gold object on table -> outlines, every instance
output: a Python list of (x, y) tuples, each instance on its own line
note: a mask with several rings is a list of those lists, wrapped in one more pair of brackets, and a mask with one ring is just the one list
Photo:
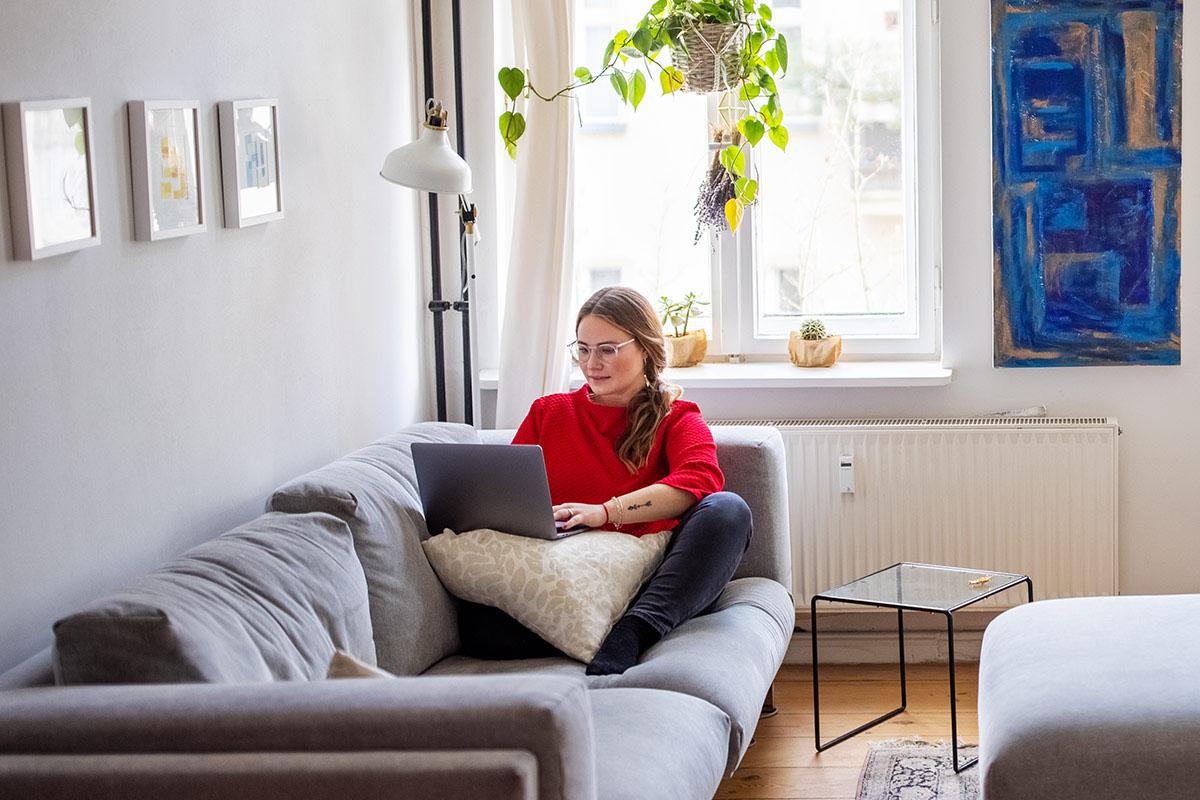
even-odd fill
[(975, 579), (968, 580), (969, 585), (973, 587), (979, 587), (989, 582), (993, 577), (989, 575), (985, 575)]

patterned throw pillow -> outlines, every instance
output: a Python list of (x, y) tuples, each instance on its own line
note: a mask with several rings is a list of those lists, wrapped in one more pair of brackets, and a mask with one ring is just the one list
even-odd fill
[(590, 531), (556, 541), (547, 541), (482, 529), (456, 535), (449, 530), (422, 543), (430, 562), (448, 591), (459, 598), (499, 608), (568, 655), (586, 663), (592, 659), (609, 630), (660, 563), (671, 533), (666, 531), (638, 538), (620, 532)]

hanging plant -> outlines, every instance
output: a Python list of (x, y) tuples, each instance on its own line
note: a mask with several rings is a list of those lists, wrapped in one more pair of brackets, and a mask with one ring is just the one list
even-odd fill
[[(750, 163), (744, 145), (756, 146), (765, 136), (782, 151), (786, 149), (789, 133), (782, 123), (782, 110), (776, 80), (787, 73), (788, 53), (786, 38), (771, 26), (772, 12), (768, 5), (750, 0), (656, 0), (632, 31), (620, 30), (606, 46), (600, 69), (594, 73), (585, 67), (577, 68), (574, 82), (551, 94), (540, 93), (520, 67), (501, 68), (497, 77), (504, 96), (504, 110), (499, 117), (499, 130), (509, 156), (515, 159), (517, 142), (525, 132), (526, 122), (516, 103), (521, 96), (551, 101), (606, 77), (619, 98), (636, 111), (656, 73), (662, 93), (733, 91), (741, 105), (738, 118), (729, 121), (730, 129), (722, 133), (731, 142), (716, 154), (695, 205), (699, 226), (735, 232), (747, 208), (756, 201), (758, 181), (746, 173)], [(671, 64), (662, 63), (663, 51), (670, 53)], [(714, 204), (720, 199), (719, 217)]]

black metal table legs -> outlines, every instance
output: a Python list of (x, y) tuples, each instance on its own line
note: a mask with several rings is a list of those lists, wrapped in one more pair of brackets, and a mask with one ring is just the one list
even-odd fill
[[(821, 743), (820, 726), (817, 600), (838, 601), (815, 594), (811, 602), (810, 618), (812, 647), (815, 745), (818, 752), (825, 750), (901, 713), (906, 709), (907, 701), (903, 614), (905, 609), (897, 606), (897, 622), (901, 700), (900, 706), (860, 726), (825, 743)], [(946, 617), (947, 631), (949, 684), (950, 692), (951, 738), (954, 771), (958, 773), (977, 763), (978, 757), (960, 763), (958, 745), (956, 663), (954, 639), (953, 610), (937, 611)], [(1023, 581), (1027, 588), (1028, 601), (1033, 603), (1033, 588), (1031, 579), (1027, 577)], [(896, 607), (888, 605), (865, 603), (859, 603), (879, 607)]]

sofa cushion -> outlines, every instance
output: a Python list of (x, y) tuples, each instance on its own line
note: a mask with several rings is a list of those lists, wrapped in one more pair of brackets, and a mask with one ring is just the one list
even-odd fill
[(767, 693), (781, 664), (795, 625), (795, 614), (791, 599), (780, 584), (764, 578), (743, 578), (729, 582), (713, 612), (689, 620), (644, 653), (639, 663), (619, 675), (589, 676), (588, 687), (635, 687), (672, 690), (703, 699), (723, 710), (732, 721), (725, 774), (732, 775), (752, 738)]
[(1075, 598), (1044, 601), (1017, 607), (998, 616), (986, 629), (980, 660), (978, 713), (981, 786), (988, 800), (1051, 798), (1059, 800), (1113, 800), (1138, 797), (1173, 800), (1196, 797), (1200, 790), (1200, 692), (1196, 688), (1200, 665), (1200, 638), (1193, 636), (1200, 613), (1200, 595)]
[(235, 682), (318, 679), (323, 677), (336, 647), (372, 662), (374, 656), (365, 580), (345, 522), (324, 513), (293, 515), (270, 513), (195, 548), (119, 590), (54, 623), (56, 681), (61, 684), (196, 682)]
[(268, 499), (268, 510), (297, 513), (325, 511), (346, 520), (354, 536), (354, 545), (366, 575), (378, 664), (390, 672), (402, 675), (416, 674), (459, 648), (454, 599), (443, 589), (421, 549), (420, 542), (428, 538), (410, 453), (412, 442), (478, 442), (478, 432), (470, 426), (447, 423), (419, 423), (358, 450), (326, 466), (286, 483)]
[[(760, 577), (733, 580), (725, 589), (713, 612), (685, 622), (646, 652), (635, 666), (620, 675), (586, 676), (588, 688), (636, 687), (669, 690), (692, 695), (719, 707), (730, 718), (731, 730), (727, 743), (726, 774), (732, 775), (751, 740), (767, 692), (783, 659), (794, 625), (794, 610), (789, 595), (780, 584)], [(427, 674), (450, 675), (534, 673), (561, 676), (582, 675), (583, 665), (565, 658), (546, 658), (488, 661), (455, 655), (431, 667)]]
[(499, 608), (564, 653), (583, 662), (590, 661), (610, 629), (661, 561), (671, 532), (667, 531), (640, 537), (609, 531), (590, 531), (553, 542), (483, 529), (456, 534), (448, 531), (422, 543), (432, 565), (449, 592), (462, 599)]
[(719, 709), (704, 701), (677, 692), (620, 688), (589, 691), (595, 734), (597, 796), (606, 800), (684, 800), (713, 797), (720, 783), (729, 729), (729, 718)]

